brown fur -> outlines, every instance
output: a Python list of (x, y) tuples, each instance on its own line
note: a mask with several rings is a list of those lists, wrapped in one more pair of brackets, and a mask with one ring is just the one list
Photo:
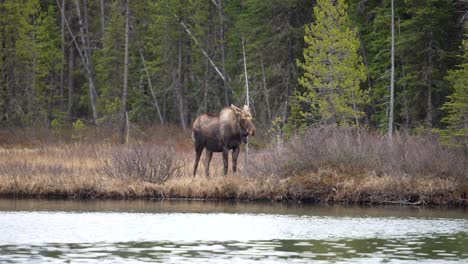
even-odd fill
[(207, 177), (209, 174), (209, 167), (213, 152), (223, 152), (224, 173), (226, 176), (228, 169), (228, 156), (229, 150), (232, 150), (233, 168), (234, 173), (237, 169), (237, 158), (239, 154), (241, 142), (245, 142), (248, 135), (255, 135), (255, 127), (252, 121), (252, 116), (247, 105), (240, 109), (233, 105), (226, 107), (218, 114), (205, 113), (196, 118), (193, 124), (192, 138), (195, 143), (195, 148), (196, 156), (193, 175), (195, 176), (202, 151), (206, 148), (205, 171)]

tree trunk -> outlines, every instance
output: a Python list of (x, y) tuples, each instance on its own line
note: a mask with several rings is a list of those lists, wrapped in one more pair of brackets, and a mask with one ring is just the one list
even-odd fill
[[(225, 54), (224, 23), (224, 14), (222, 4), (222, 0), (218, 0), (218, 6), (217, 4), (219, 17), (220, 38), (221, 61), (222, 72), (224, 76), (226, 76), (225, 65)], [(230, 105), (230, 98), (229, 91), (228, 82), (227, 78), (224, 78), (223, 81), (224, 90), (225, 104), (226, 106)]]
[[(246, 62), (246, 56), (245, 51), (244, 40), (242, 36), (242, 46), (243, 52), (244, 72), (245, 77), (246, 93), (246, 104), (249, 108), (250, 103), (249, 90), (248, 76)], [(247, 135), (246, 140), (245, 155), (245, 159), (244, 166), (245, 174), (248, 174), (248, 156), (249, 148), (248, 141), (248, 137)]]
[[(407, 86), (406, 81), (402, 84), (403, 92), (402, 91), (404, 108), (405, 118), (405, 128), (408, 129), (409, 127), (410, 118), (409, 114), (409, 110)], [(405, 61), (403, 58), (400, 63), (401, 63), (401, 79), (405, 79), (406, 74), (405, 73)], [(401, 35), (401, 26), (399, 14), (398, 13), (396, 14), (398, 21), (397, 20), (398, 30), (398, 37), (402, 36)]]
[(61, 15), (61, 49), (62, 55), (61, 62), (60, 83), (60, 105), (61, 111), (63, 111), (64, 105), (64, 82), (65, 84), (64, 75), (65, 75), (64, 71), (66, 58), (65, 47), (65, 13), (64, 15), (65, 9), (65, 0), (62, 0), (62, 4)]
[(74, 73), (75, 55), (73, 45), (70, 45), (69, 48), (68, 72), (68, 93), (67, 112), (71, 121), (73, 118), (73, 103), (74, 83), (74, 76), (73, 71)]
[(185, 117), (185, 111), (184, 100), (182, 82), (182, 41), (179, 37), (178, 58), (178, 63), (177, 78), (175, 86), (175, 89), (177, 100), (179, 111), (179, 116), (181, 124), (181, 125), (184, 131), (187, 127)]
[(394, 59), (395, 49), (394, 47), (395, 43), (394, 22), (394, 0), (391, 0), (391, 71), (390, 92), (390, 109), (388, 127), (388, 135), (390, 144), (392, 143), (393, 133), (394, 109), (394, 73), (395, 75), (394, 68)]
[(224, 81), (222, 82), (226, 82), (228, 81), (227, 76), (225, 76), (223, 72), (219, 69), (214, 62), (210, 57), (206, 51), (200, 46), (200, 44), (197, 39), (188, 28), (183, 21), (180, 20), (178, 16), (174, 15), (174, 16), (179, 22), (183, 28), (192, 39), (199, 48), (202, 53), (208, 60), (217, 73), (221, 78)]
[[(10, 95), (8, 87), (8, 71), (6, 66), (4, 62), (6, 62), (7, 58), (7, 56), (6, 52), (2, 52), (1, 55), (1, 59), (2, 63), (1, 67), (2, 77), (2, 83), (0, 86), (0, 88), (3, 88), (3, 91), (1, 92), (4, 96), (4, 98), (0, 98), (5, 101), (3, 101), (3, 105), (1, 109), (3, 113), (0, 117), (0, 121), (4, 122), (8, 122), (9, 121), (9, 117), (8, 112), (9, 114)], [(1, 43), (2, 51), (6, 51), (6, 40), (5, 38), (1, 38)], [(6, 34), (6, 27), (2, 27), (2, 35), (5, 36)]]
[(105, 11), (105, 7), (104, 0), (100, 0), (101, 22), (101, 28), (102, 34), (101, 38), (102, 43), (102, 47), (104, 50), (105, 42)]
[(140, 55), (147, 79), (148, 84), (153, 101), (153, 105), (155, 106), (160, 122), (161, 125), (164, 125), (164, 120), (155, 94), (154, 91), (148, 69), (146, 65), (145, 59), (143, 53), (143, 51), (141, 47), (139, 47), (139, 51)]
[[(203, 111), (207, 112), (208, 110), (208, 99), (209, 81), (209, 63), (208, 59), (205, 58), (205, 62), (204, 81), (204, 92), (203, 103), (201, 107), (203, 108)], [(208, 32), (208, 35), (206, 41), (206, 46), (208, 50), (210, 48), (209, 43), (211, 36), (210, 32)]]
[(125, 8), (126, 8), (126, 16), (125, 35), (124, 70), (123, 90), (122, 94), (122, 98), (121, 115), (122, 115), (121, 122), (120, 139), (120, 143), (123, 144), (125, 143), (125, 132), (128, 121), (127, 110), (127, 99), (128, 77), (128, 65), (129, 57), (128, 53), (129, 31), (129, 0), (127, 0)]
[(432, 104), (432, 87), (433, 83), (432, 76), (433, 67), (432, 63), (433, 57), (433, 46), (432, 48), (433, 42), (433, 32), (431, 31), (430, 33), (429, 50), (428, 72), (426, 73), (427, 93), (427, 108), (426, 123), (429, 128), (431, 128), (433, 119), (432, 113), (433, 109)]
[(266, 76), (264, 66), (263, 57), (261, 60), (262, 74), (263, 88), (264, 92), (267, 111), (268, 122), (271, 122), (272, 120), (270, 104), (269, 99), (269, 95), (267, 87)]
[(92, 119), (93, 123), (95, 123), (98, 117), (97, 115), (96, 106), (97, 95), (95, 87), (94, 71), (91, 54), (89, 39), (88, 27), (87, 4), (87, 0), (84, 0), (83, 11), (84, 9), (84, 20), (81, 14), (80, 5), (79, 0), (75, 0), (79, 22), (80, 28), (80, 34), (83, 47), (82, 49), (88, 73), (89, 88), (90, 100), (93, 118)]

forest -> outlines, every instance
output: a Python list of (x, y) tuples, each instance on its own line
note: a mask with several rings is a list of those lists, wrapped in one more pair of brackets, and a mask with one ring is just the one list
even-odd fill
[(251, 0), (209, 1), (169, 0), (152, 1), (25, 0), (21, 1), (0, 1), (0, 72), (0, 127), (36, 127), (60, 128), (74, 125), (119, 127), (126, 115), (129, 121), (137, 125), (172, 124), (188, 129), (198, 113), (216, 112), (226, 105), (246, 103), (246, 79), (249, 86), (249, 102), (257, 125), (265, 130), (288, 134), (305, 127), (335, 124), (376, 130), (384, 134), (389, 131), (389, 119), (394, 129), (418, 132), (437, 131), (448, 143), (467, 144), (467, 45), (468, 2), (464, 0), (370, 0), (330, 1), (284, 0), (262, 1)]

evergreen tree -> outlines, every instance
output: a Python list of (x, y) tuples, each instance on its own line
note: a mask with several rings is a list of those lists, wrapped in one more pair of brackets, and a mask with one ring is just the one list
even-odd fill
[[(369, 125), (387, 129), (390, 67), (390, 0), (309, 1), (299, 0), (221, 0), (201, 1), (181, 0), (131, 1), (129, 42), (128, 95), (128, 113), (131, 121), (137, 123), (177, 123), (187, 128), (196, 115), (204, 111), (215, 112), (230, 102), (241, 104), (245, 102), (241, 37), (245, 40), (251, 104), (258, 126), (267, 129), (275, 119), (280, 136), (288, 119), (290, 128), (319, 124), (349, 124), (359, 122), (365, 110)], [(71, 122), (77, 118), (92, 121), (97, 117), (115, 126), (121, 102), (124, 58), (124, 15), (122, 1), (76, 1), (6, 0), (0, 3), (0, 126), (50, 125), (51, 120), (61, 118), (66, 107)], [(395, 127), (444, 126), (440, 121), (444, 114), (440, 107), (448, 100), (455, 105), (454, 96), (447, 97), (460, 78), (446, 77), (447, 72), (461, 62), (456, 57), (463, 34), (462, 18), (468, 6), (467, 1), (443, 0), (397, 0), (395, 4)], [(350, 15), (360, 34), (352, 29), (344, 2), (350, 2)], [(367, 83), (360, 83), (364, 78), (364, 64), (368, 69)], [(309, 11), (316, 5), (314, 16)], [(303, 53), (304, 59), (296, 63)]]
[[(242, 49), (241, 42), (241, 35), (245, 40), (245, 44), (249, 75), (249, 80), (251, 84), (251, 107), (255, 110), (257, 123), (269, 127), (275, 118), (283, 123), (287, 118), (287, 110), (289, 102), (289, 97), (294, 87), (298, 85), (296, 58), (302, 55), (304, 44), (304, 24), (311, 22), (310, 11), (314, 5), (313, 1), (291, 0), (258, 1), (254, 0), (247, 1), (239, 1), (235, 7), (235, 1), (229, 1), (229, 9), (227, 13), (237, 19), (234, 25), (235, 29), (230, 32), (230, 48), (233, 52), (229, 54), (230, 62), (230, 72), (237, 75), (243, 72), (239, 58), (233, 55), (238, 55)], [(244, 83), (235, 83), (239, 96), (245, 96)], [(242, 78), (235, 78), (234, 80), (242, 80)]]
[(401, 34), (396, 46), (404, 68), (404, 73), (399, 80), (406, 88), (406, 93), (396, 97), (398, 101), (404, 95), (408, 103), (408, 113), (409, 123), (431, 127), (440, 120), (440, 109), (449, 91), (447, 82), (444, 78), (448, 69), (454, 66), (456, 52), (461, 38), (457, 24), (459, 14), (450, 0), (406, 0), (405, 7), (400, 14), (401, 20)]
[(360, 82), (365, 79), (365, 69), (361, 58), (358, 54), (360, 44), (356, 34), (356, 30), (351, 27), (347, 12), (347, 6), (343, 0), (339, 0), (334, 3), (327, 0), (319, 0), (314, 10), (315, 23), (305, 27), (305, 35), (304, 39), (307, 46), (303, 49), (304, 62), (297, 61), (299, 66), (304, 72), (299, 81), (301, 88), (295, 91), (292, 100), (290, 124), (291, 128), (308, 126), (312, 124), (340, 124), (344, 125), (354, 123), (358, 126), (358, 120), (363, 116), (362, 107), (366, 101), (367, 95), (360, 88)]
[(55, 17), (56, 11), (53, 6), (49, 6), (46, 11), (42, 11), (39, 15), (37, 25), (37, 36), (36, 40), (37, 52), (37, 68), (36, 66), (37, 81), (35, 89), (37, 95), (36, 100), (36, 104), (39, 105), (42, 111), (47, 117), (49, 122), (57, 118), (62, 118), (60, 103), (63, 99), (59, 92), (60, 81), (61, 59), (59, 28)]
[(441, 119), (448, 126), (442, 130), (438, 130), (441, 136), (443, 143), (450, 146), (461, 146), (465, 148), (465, 151), (468, 151), (468, 39), (463, 40), (463, 51), (462, 62), (457, 69), (449, 72), (447, 78), (454, 90), (452, 94), (448, 96), (448, 100), (441, 109), (447, 111), (447, 116)]
[(123, 79), (124, 51), (122, 43), (124, 43), (125, 31), (125, 18), (121, 1), (116, 1), (111, 4), (109, 11), (109, 19), (106, 25), (106, 29), (104, 41), (104, 49), (96, 57), (96, 76), (97, 86), (99, 89), (99, 95), (98, 110), (102, 118), (109, 120), (117, 120), (120, 107), (122, 88), (121, 90)]

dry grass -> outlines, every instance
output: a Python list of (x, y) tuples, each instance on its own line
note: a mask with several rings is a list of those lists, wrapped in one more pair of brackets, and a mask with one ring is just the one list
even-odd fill
[(195, 178), (191, 176), (194, 156), (188, 136), (181, 132), (178, 139), (163, 140), (154, 137), (125, 146), (108, 143), (97, 144), (90, 142), (75, 143), (39, 144), (35, 146), (18, 144), (0, 148), (0, 195), (4, 197), (19, 197), (86, 199), (136, 199), (167, 198), (299, 201), (360, 203), (390, 203), (428, 205), (467, 205), (467, 158), (465, 154), (443, 149), (433, 137), (413, 137), (406, 135), (396, 135), (393, 147), (389, 148), (384, 139), (371, 133), (362, 133), (361, 142), (357, 142), (354, 131), (346, 129), (319, 128), (308, 132), (300, 137), (294, 137), (280, 149), (273, 147), (252, 151), (247, 175), (243, 175), (243, 163), (239, 164), (240, 174), (223, 177), (221, 155), (215, 155), (212, 162), (211, 177), (204, 177), (203, 165)]

